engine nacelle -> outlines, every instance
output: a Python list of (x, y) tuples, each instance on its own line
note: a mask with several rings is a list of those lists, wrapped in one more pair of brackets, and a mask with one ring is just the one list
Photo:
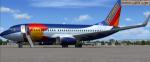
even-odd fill
[(71, 38), (65, 37), (66, 38), (62, 38), (60, 39), (61, 43), (61, 44), (65, 44), (70, 45), (76, 44), (77, 40), (75, 38)]

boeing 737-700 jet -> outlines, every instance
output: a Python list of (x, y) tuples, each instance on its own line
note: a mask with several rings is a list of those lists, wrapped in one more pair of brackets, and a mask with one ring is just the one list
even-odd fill
[[(17, 41), (19, 44), (23, 42), (24, 41), (28, 41), (31, 47), (34, 47), (34, 42), (42, 42), (40, 41), (48, 42), (52, 44), (62, 45), (62, 47), (68, 47), (68, 45), (75, 45), (77, 47), (82, 47), (82, 43), (81, 45), (80, 41), (84, 41), (98, 39), (103, 38), (105, 37), (113, 34), (120, 31), (129, 29), (143, 27), (147, 25), (150, 17), (150, 14), (148, 17), (145, 22), (139, 25), (130, 26), (124, 27), (119, 27), (119, 21), (121, 10), (121, 0), (118, 0), (117, 2), (105, 20), (96, 24), (90, 25), (85, 25), (67, 24), (43, 24), (37, 23), (25, 24), (21, 24), (10, 27), (9, 29), (1, 33), (0, 36), (1, 36), (5, 38), (10, 40)], [(80, 45), (77, 45), (77, 43), (79, 44), (80, 42)]]

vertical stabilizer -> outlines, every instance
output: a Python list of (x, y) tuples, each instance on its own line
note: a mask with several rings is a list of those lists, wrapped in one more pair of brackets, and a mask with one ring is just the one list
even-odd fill
[(105, 20), (100, 23), (100, 24), (105, 25), (111, 26), (118, 27), (119, 23), (120, 16), (121, 10), (121, 0), (118, 0), (117, 2), (109, 14)]

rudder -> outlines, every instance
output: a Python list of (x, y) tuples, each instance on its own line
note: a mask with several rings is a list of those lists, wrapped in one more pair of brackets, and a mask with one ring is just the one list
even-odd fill
[(109, 14), (105, 20), (101, 22), (101, 24), (111, 26), (118, 27), (119, 23), (120, 16), (121, 12), (121, 0), (118, 0), (117, 2)]

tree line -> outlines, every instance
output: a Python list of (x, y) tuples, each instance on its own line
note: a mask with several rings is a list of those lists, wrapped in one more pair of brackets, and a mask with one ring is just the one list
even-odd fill
[[(109, 45), (115, 44), (116, 45), (123, 45), (121, 44), (130, 45), (150, 45), (150, 40), (136, 40), (138, 41), (126, 40), (119, 41), (117, 40), (111, 39), (108, 41), (96, 41), (93, 43), (101, 43), (101, 45), (105, 45), (107, 43)], [(7, 45), (8, 42), (9, 44), (9, 40), (3, 41), (1, 38), (0, 40), (0, 45)]]
[(115, 44), (116, 45), (123, 45), (121, 44), (128, 45), (150, 45), (150, 40), (138, 40), (134, 41), (130, 40), (124, 40), (120, 41), (112, 39), (108, 40), (110, 41), (96, 41), (99, 42), (103, 45), (106, 43), (109, 45)]

